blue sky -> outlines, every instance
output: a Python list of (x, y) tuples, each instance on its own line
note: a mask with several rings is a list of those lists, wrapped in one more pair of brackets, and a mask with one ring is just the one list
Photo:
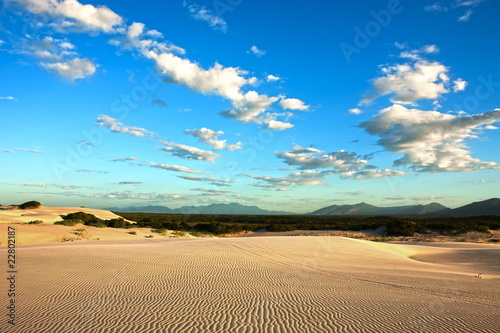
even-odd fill
[(305, 213), (328, 205), (366, 202), (380, 206), (437, 203), (453, 207), (498, 196), (500, 160), (498, 156), (500, 111), (499, 27), (495, 16), (500, 12), (500, 2), (492, 0), (392, 1), (247, 1), (243, 0), (175, 1), (116, 1), (2, 0), (0, 10), (0, 111), (2, 123), (0, 138), (0, 204), (7, 205), (35, 199), (49, 206), (123, 207), (133, 205), (165, 205), (171, 207), (235, 202), (269, 209)]

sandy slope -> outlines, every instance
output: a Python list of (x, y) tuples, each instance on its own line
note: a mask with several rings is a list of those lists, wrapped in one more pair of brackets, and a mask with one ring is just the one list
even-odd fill
[(0, 224), (5, 223), (23, 223), (35, 220), (41, 220), (47, 223), (51, 223), (63, 220), (60, 216), (75, 212), (83, 212), (92, 214), (101, 219), (112, 219), (120, 217), (110, 211), (104, 210), (87, 208), (69, 207), (49, 207), (43, 206), (37, 209), (28, 209), (24, 210), (20, 209), (14, 209), (10, 206), (0, 207)]
[[(17, 327), (9, 328), (3, 315), (0, 324), (0, 332), (286, 332), (498, 332), (500, 303), (499, 247), (490, 245), (452, 246), (389, 245), (337, 237), (250, 237), (244, 238), (169, 239), (116, 240), (25, 245), (18, 248), (19, 255)], [(490, 259), (473, 263), (487, 252)], [(474, 278), (479, 268), (484, 272), (484, 278)], [(0, 290), (6, 290), (6, 281), (2, 280)], [(3, 293), (2, 303), (7, 302)]]

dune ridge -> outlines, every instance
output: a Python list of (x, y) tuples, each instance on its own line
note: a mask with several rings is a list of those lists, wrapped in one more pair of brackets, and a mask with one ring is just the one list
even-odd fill
[[(408, 250), (406, 245), (374, 246), (367, 242), (339, 237), (251, 237), (245, 238), (169, 239), (138, 240), (128, 244), (127, 240), (22, 245), (19, 249), (22, 260), (22, 283), (20, 289), (19, 321), (15, 331), (1, 323), (2, 332), (286, 332), (497, 332), (498, 324), (500, 271), (488, 271), (483, 279), (475, 278), (473, 268), (447, 263), (422, 262), (409, 257), (437, 253), (452, 253), (463, 249), (422, 246), (420, 253), (414, 245)], [(477, 245), (475, 255), (481, 255), (480, 249), (499, 252), (494, 247)]]

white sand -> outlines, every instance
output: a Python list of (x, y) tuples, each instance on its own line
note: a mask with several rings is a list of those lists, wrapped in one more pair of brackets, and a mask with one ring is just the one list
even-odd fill
[[(0, 332), (176, 332), (441, 332), (498, 332), (500, 303), (500, 247), (493, 245), (424, 245), (390, 245), (337, 237), (250, 237), (240, 238), (103, 240), (95, 241), (24, 245), (18, 248), (19, 257), (17, 325), (13, 328), (8, 326), (4, 315), (0, 316)], [(5, 309), (6, 295), (2, 291), (1, 308)], [(6, 281), (1, 279), (0, 290), (6, 290)], [(482, 270), (484, 278), (473, 277)], [(5, 244), (0, 249), (5, 253)]]
[(47, 223), (52, 223), (58, 221), (62, 221), (61, 215), (65, 215), (76, 212), (83, 212), (91, 214), (102, 219), (110, 219), (119, 218), (121, 217), (109, 211), (97, 209), (72, 207), (52, 207), (42, 206), (36, 209), (28, 209), (24, 210), (15, 208), (11, 206), (0, 207), (0, 224), (11, 223), (24, 223), (36, 220), (40, 220)]

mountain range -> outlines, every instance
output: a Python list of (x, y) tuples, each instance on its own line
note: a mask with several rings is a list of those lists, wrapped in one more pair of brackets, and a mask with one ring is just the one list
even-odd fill
[[(408, 216), (412, 215), (431, 216), (468, 216), (491, 215), (500, 215), (500, 199), (496, 198), (473, 203), (453, 209), (448, 208), (438, 203), (432, 203), (425, 205), (415, 205), (384, 207), (379, 207), (362, 202), (362, 203), (347, 205), (333, 205), (322, 208), (307, 214), (308, 215), (329, 215), (333, 216), (356, 215), (393, 215)], [(109, 210), (119, 212), (133, 212), (154, 213), (177, 214), (223, 214), (246, 215), (297, 215), (294, 213), (279, 211), (271, 211), (262, 209), (256, 206), (247, 206), (236, 203), (231, 203), (227, 204), (213, 204), (205, 206), (185, 206), (174, 209), (164, 206), (133, 206), (122, 208), (106, 208)]]
[(205, 206), (185, 206), (174, 209), (164, 206), (134, 206), (122, 208), (108, 208), (108, 210), (119, 212), (134, 212), (153, 213), (176, 214), (225, 214), (232, 215), (230, 214), (239, 215), (297, 215), (294, 213), (279, 211), (271, 211), (262, 209), (256, 206), (247, 206), (236, 203), (231, 203), (227, 204), (213, 204)]

